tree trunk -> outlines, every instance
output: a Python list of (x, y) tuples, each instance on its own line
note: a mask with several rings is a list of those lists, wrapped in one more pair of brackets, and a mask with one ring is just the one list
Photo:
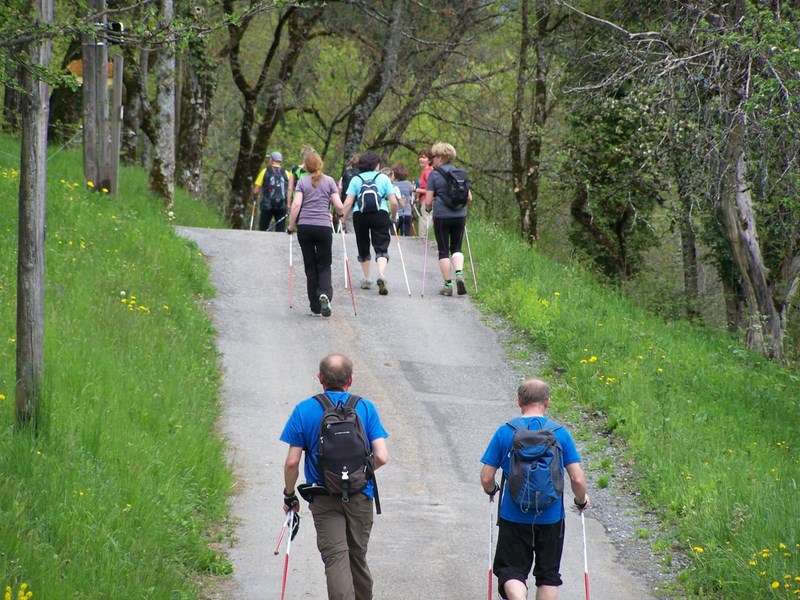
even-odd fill
[[(549, 0), (535, 0), (535, 23), (531, 25), (530, 0), (522, 0), (520, 4), (521, 28), (515, 96), (508, 137), (511, 151), (511, 166), (514, 191), (520, 212), (520, 235), (533, 246), (537, 238), (538, 222), (537, 206), (540, 183), (540, 166), (543, 135), (548, 113), (546, 84), (550, 58), (548, 53), (547, 38), (551, 33), (548, 28), (551, 12)], [(529, 108), (527, 95), (530, 88), (531, 70), (528, 60), (529, 52), (535, 49), (535, 63), (533, 67), (533, 98)], [(531, 112), (526, 120), (526, 109)]]
[(370, 80), (353, 103), (353, 108), (348, 120), (345, 135), (343, 152), (345, 161), (362, 149), (365, 131), (370, 118), (390, 88), (399, 60), (401, 43), (403, 38), (403, 17), (406, 10), (407, 0), (394, 0), (387, 28), (386, 40), (382, 49), (381, 57)]
[[(156, 117), (157, 141), (154, 145), (153, 163), (150, 169), (149, 184), (150, 189), (163, 199), (167, 210), (171, 209), (174, 203), (175, 163), (175, 70), (176, 66), (174, 40), (170, 39), (158, 52), (157, 65), (157, 106)], [(170, 23), (173, 17), (173, 0), (160, 0), (161, 16), (164, 23)]]
[(767, 270), (762, 257), (756, 226), (756, 219), (752, 204), (750, 188), (746, 181), (744, 146), (744, 115), (737, 110), (732, 117), (723, 159), (722, 189), (720, 200), (720, 218), (733, 258), (741, 276), (748, 322), (745, 340), (746, 346), (778, 361), (784, 361), (783, 335), (784, 331), (783, 320), (771, 296)]
[(180, 112), (181, 122), (179, 130), (177, 158), (178, 164), (178, 183), (191, 193), (200, 196), (204, 191), (202, 170), (206, 138), (211, 118), (210, 109), (217, 84), (216, 71), (218, 66), (210, 54), (207, 38), (199, 38), (190, 42), (189, 52), (185, 63)]
[[(49, 113), (49, 90), (45, 82), (36, 78), (36, 69), (49, 68), (51, 59), (52, 44), (49, 40), (29, 44), (28, 56), (31, 68), (24, 69), (23, 81), (26, 94), (23, 99), (19, 199), (17, 294), (15, 415), (18, 426), (36, 425), (43, 388), (44, 360), (44, 321), (45, 230), (47, 150), (47, 128)], [(37, 0), (32, 2), (38, 26), (47, 27), (53, 22), (53, 0)]]
[[(242, 95), (243, 114), (240, 127), (239, 150), (231, 182), (231, 195), (226, 216), (234, 228), (243, 228), (245, 207), (250, 200), (253, 181), (264, 159), (269, 142), (284, 113), (284, 90), (292, 78), (295, 66), (307, 42), (313, 37), (311, 31), (322, 15), (324, 8), (300, 9), (291, 5), (281, 16), (274, 32), (272, 42), (267, 52), (257, 83), (250, 86), (245, 76), (240, 54), (242, 40), (251, 20), (245, 17), (240, 24), (233, 22), (228, 25), (229, 37), (229, 60), (234, 82)], [(284, 27), (288, 29), (289, 41), (287, 47), (280, 55), (280, 61), (275, 74), (270, 76), (271, 67), (278, 56)], [(259, 113), (264, 117), (256, 124), (256, 105), (263, 93), (264, 97), (259, 107)], [(233, 14), (233, 6), (230, 0), (224, 2), (226, 14)]]
[(684, 174), (679, 168), (676, 177), (679, 200), (679, 228), (683, 270), (685, 305), (687, 319), (691, 321), (697, 321), (701, 319), (700, 307), (696, 237), (692, 219), (692, 213), (693, 201), (691, 195), (684, 182)]
[[(3, 130), (15, 133), (19, 131), (21, 120), (21, 94), (13, 85), (7, 84), (4, 91), (3, 116)], [(10, 63), (8, 69), (7, 77), (10, 82), (20, 82), (23, 73), (20, 67), (15, 63)]]

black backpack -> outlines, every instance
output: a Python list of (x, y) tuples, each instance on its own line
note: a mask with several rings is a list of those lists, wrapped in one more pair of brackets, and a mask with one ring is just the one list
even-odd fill
[(373, 454), (360, 418), (356, 412), (356, 407), (361, 398), (351, 394), (344, 405), (334, 404), (325, 393), (314, 396), (324, 410), (320, 424), (317, 460), (315, 466), (328, 492), (332, 495), (341, 496), (343, 502), (348, 502), (351, 496), (364, 490), (368, 482), (372, 479), (377, 513), (381, 513), (376, 480), (374, 474)]
[(346, 198), (347, 191), (351, 180), (360, 173), (360, 169), (353, 167), (349, 167), (343, 171), (341, 178), (342, 200)]
[(268, 167), (264, 175), (264, 179), (262, 187), (262, 195), (260, 205), (260, 210), (280, 209), (285, 207), (287, 202), (287, 196), (288, 178), (285, 172), (282, 168), (276, 168)]
[(438, 193), (438, 197), (442, 200), (445, 205), (452, 210), (457, 210), (467, 205), (470, 188), (470, 184), (465, 170), (459, 167), (455, 167), (446, 170), (440, 167), (436, 167), (434, 171), (440, 174), (447, 185), (447, 191)]
[(377, 184), (375, 182), (379, 174), (376, 174), (370, 181), (366, 181), (359, 175), (354, 176), (362, 180), (362, 184), (359, 193), (356, 199), (357, 206), (359, 207), (360, 212), (365, 214), (374, 213), (380, 210), (380, 205), (382, 197)]
[[(564, 485), (562, 448), (554, 433), (563, 426), (548, 420), (544, 426), (537, 420), (533, 420), (526, 426), (522, 419), (516, 419), (506, 423), (514, 430), (510, 455), (511, 461), (509, 475), (503, 474), (501, 486), (507, 482), (509, 492), (513, 501), (526, 513), (533, 509), (537, 514), (553, 505), (562, 497)], [(534, 421), (539, 425), (539, 429), (531, 430), (530, 426)]]

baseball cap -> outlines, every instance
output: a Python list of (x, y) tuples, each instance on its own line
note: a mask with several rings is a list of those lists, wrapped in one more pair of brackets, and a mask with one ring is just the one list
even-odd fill
[(270, 159), (276, 162), (282, 162), (282, 154), (279, 152), (272, 152), (269, 156)]

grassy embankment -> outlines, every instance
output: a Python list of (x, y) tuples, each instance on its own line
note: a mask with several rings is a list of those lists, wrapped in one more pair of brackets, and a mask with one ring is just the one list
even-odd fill
[[(18, 172), (19, 145), (7, 137), (0, 137), (0, 262), (0, 582), (0, 590), (17, 598), (21, 588), (44, 600), (119, 598), (180, 599), (197, 598), (201, 573), (230, 571), (230, 563), (212, 549), (212, 531), (224, 518), (232, 480), (225, 461), (222, 441), (214, 434), (220, 383), (212, 326), (200, 303), (212, 294), (205, 262), (188, 243), (176, 238), (164, 208), (146, 193), (146, 175), (138, 169), (122, 169), (119, 198), (87, 191), (81, 180), (81, 157), (78, 151), (57, 152), (48, 162), (46, 282), (45, 396), (39, 437), (14, 431), (15, 330)], [(211, 210), (179, 194), (174, 211), (181, 223), (204, 226), (221, 226)]]
[[(797, 440), (800, 429), (800, 388), (797, 375), (746, 351), (731, 337), (657, 319), (586, 278), (576, 269), (558, 265), (496, 229), (475, 226), (471, 242), (479, 257), (480, 304), (486, 310), (505, 315), (548, 355), (560, 382), (554, 394), (555, 402), (568, 410), (601, 414), (603, 429), (624, 439), (644, 502), (658, 512), (667, 526), (653, 544), (668, 564), (677, 545), (692, 558), (692, 567), (680, 577), (691, 597), (735, 599), (800, 598), (800, 453)], [(607, 485), (613, 478), (613, 466), (604, 460), (594, 485)]]
[[(0, 137), (0, 195), (6, 227), (0, 233), (0, 463), (4, 476), (0, 494), (0, 584), (17, 587), (26, 582), (39, 598), (196, 598), (196, 574), (227, 569), (227, 564), (208, 548), (208, 527), (222, 517), (230, 481), (219, 442), (212, 434), (219, 388), (211, 326), (197, 304), (210, 294), (205, 264), (185, 242), (175, 239), (163, 210), (145, 192), (145, 176), (136, 170), (125, 170), (119, 200), (85, 192), (79, 184), (80, 160), (78, 153), (59, 153), (49, 164), (47, 268), (46, 413), (40, 438), (13, 433), (14, 312), (16, 231), (16, 148)], [(676, 545), (694, 561), (682, 580), (693, 597), (736, 599), (800, 597), (800, 496), (797, 489), (800, 462), (795, 437), (800, 425), (798, 376), (743, 350), (732, 338), (658, 320), (584, 278), (574, 269), (555, 264), (495, 228), (476, 223), (469, 228), (479, 268), (482, 308), (505, 315), (547, 353), (561, 380), (553, 396), (562, 411), (600, 413), (604, 429), (626, 440), (644, 501), (659, 512), (667, 527), (653, 542), (667, 564)], [(181, 196), (175, 209), (180, 223), (213, 226), (216, 218)], [(593, 485), (613, 482), (614, 465), (603, 460)]]

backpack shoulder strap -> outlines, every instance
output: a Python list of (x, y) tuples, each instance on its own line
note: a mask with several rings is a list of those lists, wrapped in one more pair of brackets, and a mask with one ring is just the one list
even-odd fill
[(334, 408), (334, 405), (330, 398), (325, 393), (321, 393), (314, 396), (314, 397), (322, 407), (324, 411), (331, 408)]
[(519, 422), (520, 418), (516, 418), (506, 422), (506, 425), (510, 427), (515, 431), (519, 430), (520, 428), (519, 426), (514, 424), (514, 420), (515, 421)]
[(351, 393), (348, 399), (345, 404), (345, 406), (351, 408), (355, 411), (357, 404), (363, 399), (359, 396)]
[(558, 430), (563, 428), (563, 426), (557, 422), (556, 421), (548, 420), (542, 428), (554, 432)]

